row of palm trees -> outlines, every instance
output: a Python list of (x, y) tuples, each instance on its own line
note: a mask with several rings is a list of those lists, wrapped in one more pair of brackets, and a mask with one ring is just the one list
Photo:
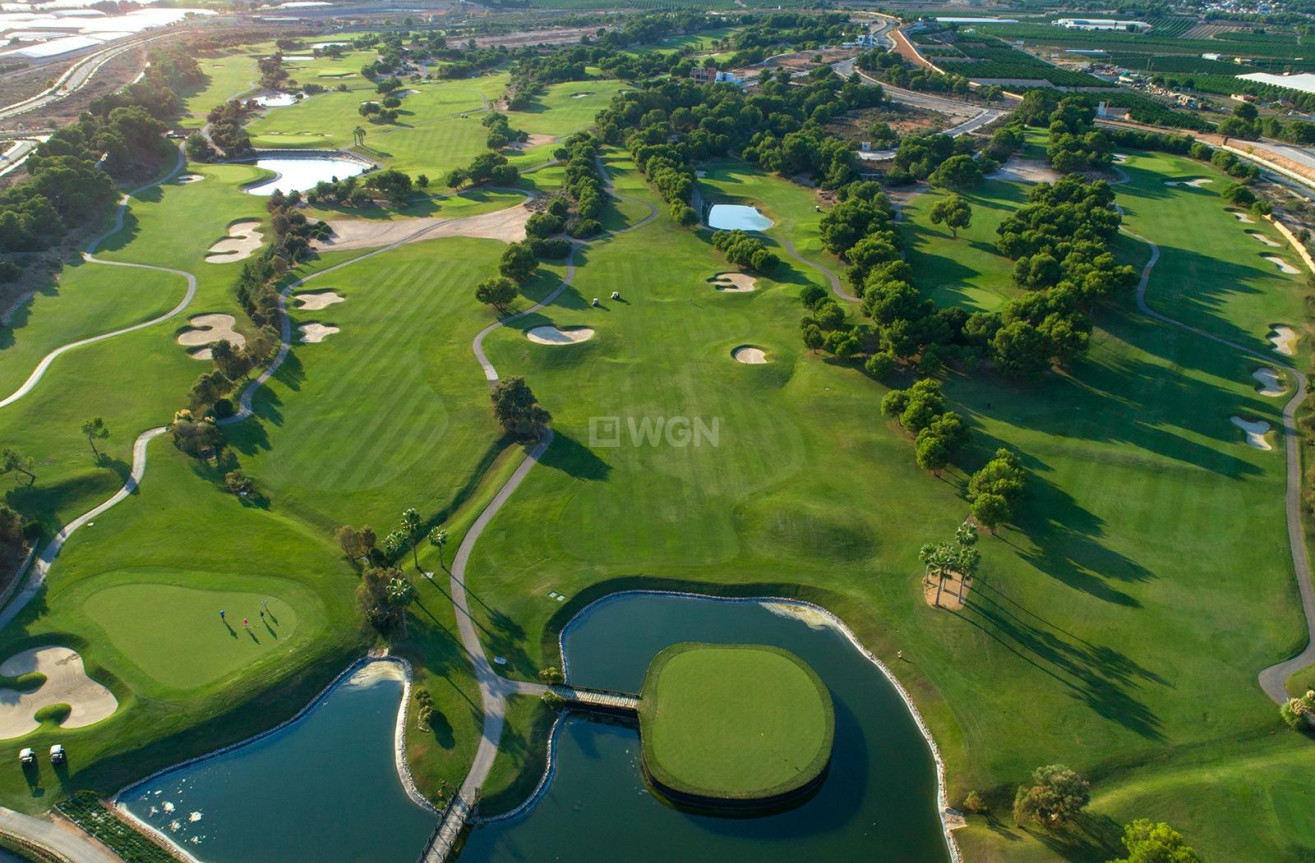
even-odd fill
[(966, 582), (976, 574), (980, 566), (981, 552), (976, 546), (978, 538), (978, 529), (967, 521), (957, 527), (953, 542), (925, 543), (919, 551), (919, 559), (925, 565), (924, 581), (935, 577), (937, 581), (935, 604), (939, 608), (946, 577), (956, 573), (959, 577), (957, 599), (962, 605)]

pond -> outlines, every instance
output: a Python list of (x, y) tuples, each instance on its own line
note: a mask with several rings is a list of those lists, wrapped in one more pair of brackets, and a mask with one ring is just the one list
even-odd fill
[(898, 863), (942, 863), (950, 858), (938, 811), (938, 789), (935, 759), (900, 694), (881, 672), (826, 615), (801, 604), (729, 601), (631, 592), (591, 606), (567, 630), (563, 643), (572, 684), (638, 692), (651, 658), (666, 646), (683, 641), (768, 644), (786, 649), (813, 666), (831, 691), (835, 706), (835, 739), (831, 768), (818, 794), (803, 804), (783, 813), (751, 818), (725, 818), (690, 814), (665, 805), (647, 789), (640, 771), (638, 732), (632, 727), (597, 722), (577, 714), (566, 717), (555, 738), (556, 770), (542, 797), (523, 816), (474, 828), (461, 855), (461, 863), (530, 863), (562, 859), (566, 848), (573, 863), (609, 863), (618, 859), (664, 863), (671, 860), (764, 863), (810, 860)]
[(287, 728), (236, 749), (150, 779), (122, 792), (118, 804), (205, 863), (392, 863), (415, 860), (436, 822), (436, 815), (411, 801), (402, 785), (394, 758), (394, 733), (404, 687), (400, 667), (391, 661), (368, 664), (329, 691), (307, 715)]
[(773, 226), (774, 222), (760, 213), (756, 207), (744, 205), (715, 204), (710, 207), (707, 219), (708, 225), (714, 229), (723, 230), (763, 231)]
[(245, 188), (247, 194), (269, 196), (277, 189), (286, 192), (294, 189), (304, 191), (314, 188), (318, 182), (345, 178), (363, 173), (367, 167), (364, 163), (342, 158), (309, 157), (271, 157), (257, 159), (254, 163), (256, 167), (275, 172), (278, 176)]

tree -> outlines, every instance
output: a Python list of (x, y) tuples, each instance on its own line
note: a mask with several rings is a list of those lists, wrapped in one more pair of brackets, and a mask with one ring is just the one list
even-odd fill
[(407, 618), (405, 609), (416, 599), (416, 591), (413, 583), (399, 572), (388, 580), (386, 587), (386, 599), (388, 606), (395, 611), (396, 617), (402, 622), (403, 638), (407, 631)]
[(229, 492), (241, 496), (246, 496), (251, 494), (254, 489), (254, 479), (240, 470), (236, 470), (226, 473), (225, 478), (226, 487)]
[(443, 550), (448, 541), (448, 532), (444, 529), (435, 526), (429, 533), (428, 538), (431, 545), (438, 549), (440, 557), (440, 565), (446, 572), (447, 568), (444, 561)]
[(367, 133), (366, 129), (358, 124), (352, 131), (354, 145), (363, 147), (365, 138)]
[(400, 527), (408, 537), (413, 554), (414, 566), (419, 570), (417, 545), (419, 530), (421, 526), (421, 518), (416, 508), (409, 508), (402, 513)]
[(1201, 863), (1201, 858), (1191, 847), (1187, 846), (1182, 835), (1163, 822), (1154, 823), (1146, 819), (1138, 819), (1125, 826), (1122, 842), (1128, 852), (1128, 856), (1112, 863)]
[(982, 798), (976, 790), (970, 790), (965, 797), (962, 804), (962, 808), (967, 812), (972, 813), (976, 813), (984, 811), (986, 807)]
[(930, 219), (933, 224), (945, 224), (952, 232), (952, 237), (957, 239), (957, 229), (970, 227), (972, 213), (970, 205), (960, 196), (956, 194), (943, 198), (934, 205), (930, 212)]
[(802, 333), (805, 346), (811, 351), (815, 353), (823, 346), (825, 339), (821, 329), (815, 324), (809, 324), (803, 328)]
[(16, 472), (29, 476), (29, 485), (35, 481), (36, 475), (31, 471), (32, 460), (13, 447), (5, 447), (0, 453), (0, 475)]
[(929, 184), (935, 187), (961, 191), (975, 188), (982, 180), (982, 171), (976, 160), (970, 155), (956, 155), (950, 157), (940, 164), (927, 178)]
[(502, 254), (499, 264), (499, 271), (501, 275), (519, 284), (529, 279), (534, 273), (538, 265), (538, 259), (529, 243), (510, 243)]
[[(335, 539), (346, 557), (354, 563), (358, 563), (369, 555), (374, 543), (374, 533), (368, 526), (359, 530), (348, 525), (344, 525), (335, 530)], [(366, 544), (366, 535), (368, 531), (369, 545)]]
[(499, 382), (492, 392), (491, 399), (495, 419), (501, 424), (505, 432), (519, 437), (536, 439), (542, 435), (551, 419), (550, 413), (539, 404), (528, 384), (521, 377), (512, 377)]
[(503, 276), (496, 276), (485, 280), (477, 285), (475, 293), (476, 299), (482, 303), (493, 306), (500, 312), (504, 312), (509, 304), (513, 302), (519, 295), (519, 289), (513, 281)]
[(1033, 786), (1019, 786), (1014, 803), (1014, 819), (1020, 826), (1032, 822), (1047, 828), (1059, 826), (1082, 810), (1090, 800), (1089, 783), (1075, 772), (1060, 763), (1037, 768), (1032, 774)]
[(990, 530), (993, 535), (998, 525), (1007, 522), (1012, 516), (1012, 508), (1008, 501), (1001, 495), (993, 493), (979, 494), (971, 504), (970, 511), (974, 519)]
[(95, 444), (95, 440), (108, 438), (110, 433), (102, 418), (98, 416), (83, 422), (81, 428), (82, 434), (86, 437), (98, 461), (101, 455), (97, 449)]

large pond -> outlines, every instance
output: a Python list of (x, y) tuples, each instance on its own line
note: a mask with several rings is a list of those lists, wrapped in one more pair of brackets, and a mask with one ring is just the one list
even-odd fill
[(745, 205), (713, 204), (709, 210), (707, 221), (710, 227), (720, 230), (764, 231), (775, 223), (759, 212), (757, 208)]
[(362, 668), (327, 694), (305, 717), (284, 730), (230, 752), (160, 776), (124, 791), (119, 800), (132, 814), (207, 863), (412, 863), (425, 845), (437, 816), (413, 802), (406, 794), (395, 766), (394, 737), (403, 684), (397, 664), (377, 661)]
[(812, 665), (831, 689), (836, 709), (835, 746), (829, 775), (817, 795), (799, 807), (777, 815), (739, 819), (692, 815), (665, 805), (649, 792), (640, 773), (638, 731), (573, 715), (564, 720), (555, 739), (557, 770), (541, 799), (522, 817), (474, 828), (461, 855), (461, 863), (533, 863), (569, 859), (576, 863), (627, 861), (716, 861), (720, 863), (795, 863), (806, 860), (899, 863), (939, 863), (950, 859), (939, 818), (936, 768), (930, 749), (897, 690), (828, 618), (804, 606), (753, 602), (732, 602), (651, 594), (625, 594), (591, 607), (567, 632), (564, 642), (570, 681), (578, 685), (638, 691), (651, 658), (667, 645), (684, 641), (772, 644), (791, 651)]
[(250, 194), (265, 196), (271, 195), (276, 189), (285, 192), (292, 190), (306, 191), (313, 188), (321, 181), (339, 180), (364, 173), (367, 166), (363, 163), (347, 159), (328, 157), (272, 157), (257, 159), (254, 163), (256, 167), (275, 172), (278, 176), (248, 187), (243, 190)]

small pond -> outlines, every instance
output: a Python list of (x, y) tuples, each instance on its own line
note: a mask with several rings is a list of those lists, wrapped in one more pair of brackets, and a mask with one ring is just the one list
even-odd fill
[(756, 207), (744, 205), (715, 204), (710, 207), (707, 219), (708, 225), (714, 229), (723, 230), (763, 231), (773, 226), (774, 222), (760, 213)]
[(393, 863), (416, 860), (436, 821), (436, 815), (410, 800), (399, 779), (394, 756), (394, 735), (403, 685), (400, 668), (390, 661), (367, 664), (333, 689), (306, 715), (290, 727), (237, 749), (148, 780), (124, 791), (118, 801), (132, 813), (205, 863)]
[(585, 686), (638, 691), (651, 658), (667, 645), (685, 641), (770, 644), (791, 651), (813, 667), (831, 690), (835, 706), (835, 741), (830, 772), (816, 796), (790, 811), (762, 817), (726, 818), (690, 814), (665, 805), (649, 791), (641, 775), (638, 733), (634, 728), (571, 715), (562, 722), (555, 739), (556, 772), (541, 798), (523, 816), (474, 828), (460, 857), (461, 863), (536, 863), (568, 859), (576, 863), (703, 861), (722, 863), (793, 863), (800, 861), (910, 863), (944, 863), (950, 859), (939, 817), (936, 767), (931, 751), (897, 690), (829, 618), (805, 606), (784, 603), (742, 602), (636, 593), (624, 594), (591, 607), (567, 630), (564, 643), (571, 682)]
[(254, 163), (256, 167), (276, 172), (276, 177), (245, 188), (247, 194), (269, 196), (277, 189), (286, 192), (294, 189), (304, 191), (314, 188), (319, 181), (329, 181), (358, 175), (364, 172), (367, 166), (363, 163), (348, 159), (309, 156), (305, 157), (273, 157), (257, 159)]

